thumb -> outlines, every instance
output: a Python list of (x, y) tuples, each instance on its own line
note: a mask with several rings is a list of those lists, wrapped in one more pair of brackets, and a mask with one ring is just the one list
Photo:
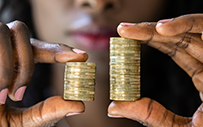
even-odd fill
[(54, 96), (56, 97), (51, 97), (42, 102), (39, 103), (24, 111), (23, 114), (23, 126), (36, 127), (48, 127), (53, 126), (60, 120), (64, 117), (67, 116), (83, 113), (85, 109), (83, 102), (79, 101), (65, 101), (62, 97), (58, 96)]
[(125, 101), (126, 102), (120, 101), (114, 101), (109, 105), (108, 112), (109, 116), (112, 117), (118, 118), (119, 117), (125, 117), (130, 119), (135, 120), (143, 124), (144, 125), (154, 127), (166, 127), (171, 126), (186, 125), (190, 123), (191, 119), (179, 116), (176, 115), (165, 108), (162, 105), (155, 101), (151, 99), (147, 98), (143, 98), (137, 101), (133, 101), (129, 102)]

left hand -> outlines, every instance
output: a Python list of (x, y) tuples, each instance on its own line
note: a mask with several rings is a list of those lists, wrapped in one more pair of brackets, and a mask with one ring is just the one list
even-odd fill
[[(146, 22), (137, 24), (131, 24), (121, 23), (118, 27), (118, 33), (123, 37), (135, 39), (144, 41), (140, 43), (146, 44), (161, 51), (162, 52), (169, 55), (191, 78), (196, 88), (200, 93), (200, 96), (203, 101), (203, 47), (203, 38), (202, 34), (203, 30), (203, 14), (192, 14), (190, 15), (186, 15), (175, 18), (174, 19), (162, 20), (157, 23), (150, 23)], [(109, 115), (113, 117), (118, 116), (129, 118), (140, 122), (148, 126), (157, 127), (180, 126), (194, 126), (198, 127), (203, 126), (203, 102), (191, 118), (188, 118), (176, 115), (165, 108), (160, 104), (152, 99), (146, 98), (141, 98), (140, 100), (132, 102), (121, 102), (115, 101), (110, 104), (108, 111)]]

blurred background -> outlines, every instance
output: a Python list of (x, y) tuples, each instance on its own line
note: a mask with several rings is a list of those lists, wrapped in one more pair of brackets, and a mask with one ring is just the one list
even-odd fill
[[(90, 57), (88, 61), (97, 63), (96, 91), (95, 100), (94, 102), (85, 102), (86, 106), (86, 111), (84, 114), (64, 119), (56, 126), (59, 127), (68, 126), (68, 122), (71, 127), (124, 127), (141, 127), (142, 125), (135, 121), (126, 119), (116, 119), (108, 118), (107, 113), (108, 104), (110, 104), (109, 95), (109, 52), (109, 38), (113, 36), (118, 36), (116, 29), (120, 22), (131, 22), (135, 23), (144, 22), (157, 22), (158, 20), (171, 18), (187, 14), (198, 13), (202, 13), (203, 11), (202, 7), (203, 1), (199, 0), (149, 0), (77, 0), (20, 0), (0, 0), (0, 22), (7, 23), (15, 20), (19, 20), (25, 23), (30, 28), (30, 36), (51, 43), (62, 43), (87, 51)], [(166, 55), (152, 48), (142, 44), (141, 49), (141, 97), (149, 97), (157, 101), (176, 114), (191, 117), (201, 103), (199, 95), (192, 82), (191, 78)], [(9, 99), (6, 100), (10, 105), (18, 107), (28, 107), (51, 96), (58, 95), (63, 96), (63, 84), (64, 64), (57, 64), (37, 63), (35, 66), (35, 73), (31, 82), (26, 91), (23, 101), (19, 102), (14, 102)]]

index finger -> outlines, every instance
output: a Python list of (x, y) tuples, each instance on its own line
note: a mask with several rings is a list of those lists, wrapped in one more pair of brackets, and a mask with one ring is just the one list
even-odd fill
[(58, 44), (43, 42), (36, 39), (31, 38), (30, 41), (32, 46), (35, 62), (46, 63), (58, 63), (75, 62), (83, 62), (87, 60), (88, 58), (88, 56), (86, 52), (78, 49), (73, 49), (73, 48), (63, 44)]
[(188, 15), (184, 15), (173, 19), (161, 20), (157, 23), (156, 28), (157, 32), (163, 35), (168, 36), (172, 36), (187, 32), (194, 33), (202, 33), (203, 31), (203, 14), (190, 14)]

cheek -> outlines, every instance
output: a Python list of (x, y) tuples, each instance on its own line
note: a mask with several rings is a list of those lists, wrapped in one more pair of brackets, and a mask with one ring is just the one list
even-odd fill
[[(72, 19), (70, 18), (68, 18), (69, 13), (71, 14), (72, 11), (67, 2), (63, 0), (55, 0), (49, 1), (51, 0), (45, 0), (40, 2), (36, 2), (40, 0), (36, 0), (36, 1), (32, 3), (34, 24), (36, 32), (37, 37), (42, 40), (50, 42), (59, 43), (61, 42), (63, 37), (64, 38), (64, 30), (67, 25), (70, 24), (70, 23)], [(48, 2), (45, 2), (46, 1)]]
[(120, 19), (122, 16), (122, 20), (130, 22), (140, 22), (151, 21), (155, 21), (159, 20), (159, 18), (162, 14), (164, 8), (165, 2), (166, 1), (160, 0), (133, 0), (133, 2), (130, 0), (126, 0), (123, 4), (122, 13), (121, 11)]

